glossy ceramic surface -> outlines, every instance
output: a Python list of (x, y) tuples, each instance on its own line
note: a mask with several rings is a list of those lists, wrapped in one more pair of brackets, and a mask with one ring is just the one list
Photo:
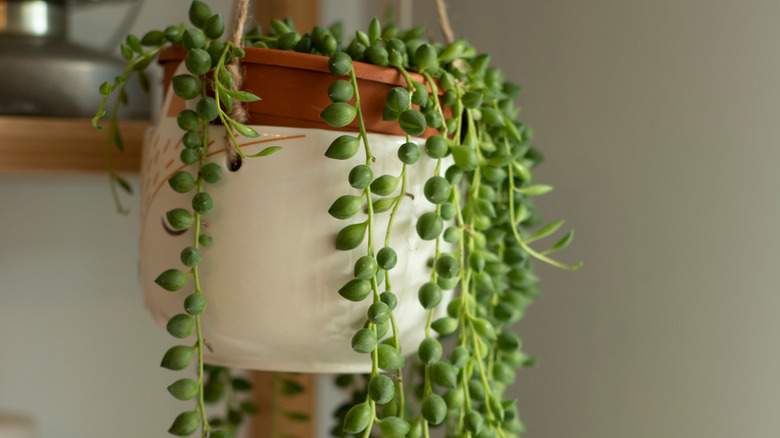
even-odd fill
[[(330, 160), (323, 155), (332, 140), (344, 133), (317, 129), (253, 126), (262, 135), (258, 139), (241, 139), (245, 153), (253, 154), (268, 146), (279, 146), (283, 149), (268, 157), (245, 160), (239, 172), (225, 172), (222, 181), (206, 188), (216, 201), (213, 212), (205, 216), (204, 232), (213, 237), (213, 245), (203, 249), (204, 261), (200, 266), (201, 284), (209, 304), (204, 316), (204, 335), (214, 351), (206, 354), (208, 363), (255, 369), (318, 373), (370, 371), (370, 356), (356, 353), (350, 347), (351, 336), (363, 325), (370, 298), (356, 304), (345, 300), (336, 291), (351, 278), (355, 260), (366, 253), (366, 242), (353, 251), (339, 252), (334, 249), (335, 236), (342, 227), (367, 217), (362, 212), (350, 220), (336, 220), (326, 212), (334, 200), (343, 194), (360, 194), (347, 183), (348, 170), (364, 161), (364, 152), (347, 161)], [(181, 131), (169, 114), (170, 92), (160, 121), (148, 133), (142, 161), (141, 272), (145, 301), (155, 321), (162, 327), (172, 315), (183, 312), (182, 301), (193, 290), (191, 282), (179, 292), (166, 292), (153, 281), (166, 268), (186, 269), (179, 261), (180, 250), (193, 243), (192, 229), (178, 236), (165, 230), (165, 212), (174, 207), (189, 207), (192, 194), (176, 194), (167, 184), (168, 177), (181, 168), (195, 173), (195, 166), (186, 167), (179, 161)], [(418, 303), (417, 290), (431, 276), (425, 262), (434, 252), (434, 243), (420, 240), (413, 228), (418, 216), (434, 207), (423, 198), (422, 185), (437, 163), (423, 155), (419, 162), (409, 168), (407, 191), (415, 198), (405, 197), (394, 221), (390, 242), (400, 258), (397, 266), (390, 271), (392, 289), (400, 303), (395, 312), (404, 353), (413, 353), (422, 339), (427, 314)], [(404, 137), (372, 134), (369, 142), (377, 161), (372, 166), (375, 177), (387, 173), (398, 175), (402, 167), (396, 155)], [(210, 160), (224, 164), (224, 129), (211, 128)], [(389, 212), (378, 214), (374, 233), (375, 251), (383, 246)]]

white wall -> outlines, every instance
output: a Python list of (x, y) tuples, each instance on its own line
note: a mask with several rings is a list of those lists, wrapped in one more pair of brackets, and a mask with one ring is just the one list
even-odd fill
[[(170, 344), (169, 337), (155, 326), (144, 310), (137, 277), (137, 220), (135, 216), (119, 216), (113, 208), (105, 177), (45, 176), (4, 176), (0, 177), (0, 355), (0, 412), (21, 412), (35, 418), (41, 438), (59, 438), (159, 436), (184, 406), (168, 395), (165, 387), (174, 380), (173, 373), (156, 366)], [(137, 202), (129, 203), (137, 213)]]
[[(560, 256), (567, 261), (584, 260), (585, 266), (574, 274), (541, 267), (543, 296), (519, 326), (528, 353), (539, 356), (539, 369), (523, 371), (514, 391), (529, 429), (527, 437), (627, 438), (780, 437), (780, 350), (776, 344), (780, 329), (777, 267), (780, 213), (777, 192), (780, 187), (778, 131), (780, 110), (780, 7), (777, 1), (664, 0), (649, 2), (614, 0), (511, 1), (451, 1), (451, 16), (456, 33), (493, 55), (493, 62), (525, 88), (521, 98), (524, 119), (535, 127), (537, 144), (548, 157), (537, 178), (557, 188), (538, 203), (548, 220), (563, 218), (577, 231), (571, 248)], [(428, 2), (416, 2), (416, 20), (434, 23)]]

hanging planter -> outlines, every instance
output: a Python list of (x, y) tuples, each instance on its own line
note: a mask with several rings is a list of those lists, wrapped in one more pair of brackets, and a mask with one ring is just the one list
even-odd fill
[[(530, 245), (559, 231), (563, 220), (542, 225), (531, 199), (553, 189), (533, 181), (532, 169), (544, 158), (531, 144), (532, 130), (519, 120), (514, 101), (520, 91), (467, 42), (450, 40), (446, 46), (425, 40), (425, 28), (402, 29), (373, 20), (368, 30), (341, 44), (339, 27), (317, 27), (301, 35), (289, 20), (273, 20), (271, 32), (252, 31), (242, 37), (240, 26), (229, 42), (219, 40), (224, 28), (221, 17), (196, 0), (188, 11), (193, 27), (173, 26), (138, 37), (129, 36), (120, 49), (129, 65), (124, 75), (99, 87), (105, 103), (113, 92), (122, 97), (129, 77), (137, 72), (144, 83), (143, 70), (159, 56), (169, 84), (160, 118), (148, 135), (143, 154), (141, 217), (141, 271), (145, 300), (155, 320), (181, 342), (166, 352), (160, 365), (175, 371), (197, 366), (197, 378), (181, 378), (167, 388), (176, 399), (195, 400), (195, 409), (180, 413), (169, 430), (171, 434), (224, 438), (232, 435), (243, 414), (255, 409), (227, 396), (228, 416), (216, 423), (207, 416), (205, 404), (225, 396), (225, 385), (235, 392), (247, 390), (247, 384), (208, 364), (286, 371), (364, 373), (364, 378), (339, 378), (339, 385), (352, 388), (353, 400), (337, 412), (342, 424), (333, 433), (416, 438), (429, 435), (429, 428), (445, 425), (449, 436), (514, 437), (523, 431), (514, 403), (504, 395), (518, 368), (534, 363), (522, 353), (520, 338), (509, 329), (539, 293), (533, 267), (535, 259), (565, 269), (577, 269), (549, 258), (572, 241), (571, 231), (542, 251)], [(108, 134), (122, 148), (114, 116)], [(112, 170), (112, 189), (129, 186)], [(438, 338), (453, 336), (452, 348), (445, 349)], [(94, 124), (105, 114), (102, 105)]]
[[(209, 191), (218, 207), (206, 217), (203, 231), (213, 238), (208, 257), (199, 267), (201, 287), (209, 292), (208, 311), (203, 314), (203, 334), (211, 347), (205, 356), (208, 363), (251, 369), (318, 373), (369, 372), (372, 364), (352, 350), (349, 339), (363, 326), (370, 301), (355, 305), (334, 293), (353, 277), (353, 265), (365, 252), (365, 246), (345, 252), (333, 252), (335, 239), (343, 224), (328, 214), (329, 206), (348, 189), (347, 174), (363, 159), (331, 160), (324, 155), (330, 144), (346, 132), (358, 132), (357, 121), (336, 131), (319, 117), (330, 102), (327, 89), (337, 78), (329, 72), (327, 57), (269, 49), (247, 48), (242, 63), (244, 89), (264, 98), (248, 105), (249, 123), (261, 136), (241, 139), (238, 144), (246, 154), (254, 154), (272, 145), (283, 149), (263, 159), (244, 159), (238, 172), (228, 172)], [(147, 307), (157, 323), (164, 327), (172, 316), (181, 313), (181, 298), (194, 291), (192, 284), (175, 293), (162, 293), (154, 280), (178, 258), (182, 248), (192, 240), (191, 232), (175, 231), (165, 218), (172, 205), (186, 205), (192, 195), (176, 193), (167, 182), (179, 170), (197, 174), (197, 164), (185, 165), (178, 159), (184, 147), (176, 116), (186, 108), (194, 110), (196, 101), (186, 102), (168, 88), (159, 120), (148, 134), (143, 151), (142, 166), (140, 259), (142, 284)], [(394, 217), (390, 243), (397, 253), (398, 263), (393, 270), (393, 286), (399, 301), (396, 320), (402, 345), (420, 345), (429, 313), (417, 304), (417, 290), (431, 277), (425, 261), (435, 252), (435, 241), (423, 241), (415, 231), (414, 222), (428, 209), (422, 187), (436, 165), (434, 160), (421, 160), (407, 175), (405, 208)], [(401, 173), (397, 150), (406, 140), (397, 123), (381, 120), (387, 92), (406, 83), (396, 69), (354, 63), (366, 127), (375, 160), (371, 168), (376, 175)], [(183, 49), (174, 47), (159, 54), (169, 84), (172, 76), (185, 73)], [(224, 127), (210, 127), (209, 161), (226, 164)], [(387, 229), (389, 215), (378, 215), (374, 227)], [(443, 305), (434, 317), (444, 316)], [(448, 244), (439, 249), (449, 251), (453, 246)]]

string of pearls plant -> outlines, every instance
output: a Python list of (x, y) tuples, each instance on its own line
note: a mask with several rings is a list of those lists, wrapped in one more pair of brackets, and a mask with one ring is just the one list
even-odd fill
[[(361, 154), (363, 161), (344, 176), (344, 195), (334, 200), (328, 212), (334, 219), (348, 222), (335, 237), (335, 250), (347, 251), (365, 247), (365, 254), (354, 264), (354, 276), (335, 292), (351, 302), (370, 300), (364, 326), (353, 335), (351, 347), (371, 363), (371, 372), (361, 378), (340, 375), (336, 383), (353, 391), (353, 400), (336, 411), (341, 424), (332, 431), (337, 436), (429, 437), (432, 427), (445, 427), (449, 437), (518, 437), (524, 430), (513, 401), (505, 398), (505, 389), (514, 381), (517, 368), (534, 364), (521, 350), (521, 339), (507, 327), (521, 318), (527, 306), (540, 294), (532, 264), (538, 260), (566, 270), (578, 269), (553, 260), (549, 255), (568, 246), (574, 234), (570, 231), (543, 251), (530, 245), (559, 231), (563, 221), (543, 224), (531, 200), (552, 190), (551, 186), (535, 183), (532, 171), (544, 158), (532, 145), (533, 130), (518, 119), (518, 85), (505, 81), (501, 70), (489, 67), (490, 59), (462, 39), (445, 46), (425, 40), (426, 28), (401, 29), (374, 19), (366, 32), (358, 31), (349, 42), (341, 42), (341, 26), (317, 27), (301, 35), (290, 20), (274, 20), (268, 33), (255, 28), (245, 36), (244, 45), (325, 55), (334, 80), (327, 92), (332, 103), (320, 113), (323, 121), (337, 129), (358, 120), (359, 132), (336, 137), (324, 155), (334, 160), (347, 160)], [(143, 71), (165, 45), (180, 44), (188, 51), (184, 61), (189, 73), (173, 77), (172, 90), (184, 100), (197, 99), (196, 110), (183, 110), (176, 119), (183, 132), (181, 162), (199, 165), (196, 176), (181, 170), (168, 180), (172, 190), (193, 194), (191, 206), (174, 208), (167, 213), (168, 222), (178, 230), (194, 229), (194, 242), (182, 250), (181, 262), (191, 270), (166, 269), (156, 281), (165, 290), (176, 291), (192, 280), (195, 291), (184, 300), (183, 312), (170, 319), (167, 331), (176, 338), (198, 337), (194, 344), (174, 346), (163, 356), (162, 367), (182, 371), (196, 362), (197, 379), (178, 379), (168, 389), (178, 399), (195, 401), (195, 407), (178, 415), (168, 432), (178, 436), (190, 435), (200, 428), (202, 437), (231, 437), (242, 414), (256, 410), (246, 401), (231, 402), (224, 429), (217, 430), (206, 415), (205, 402), (215, 400), (211, 381), (227, 382), (236, 393), (250, 389), (245, 380), (226, 377), (227, 369), (205, 365), (202, 356), (208, 345), (201, 332), (200, 316), (206, 309), (206, 291), (200, 290), (198, 267), (211, 239), (201, 229), (201, 218), (212, 210), (214, 202), (206, 189), (222, 177), (222, 167), (206, 159), (209, 124), (222, 124), (238, 148), (234, 128), (241, 136), (256, 137), (257, 131), (230, 118), (233, 101), (250, 102), (259, 98), (249, 92), (232, 90), (232, 77), (224, 67), (231, 56), (243, 57), (244, 49), (220, 40), (224, 27), (221, 17), (196, 0), (188, 10), (192, 26), (172, 26), (163, 31), (151, 31), (139, 40), (129, 35), (121, 50), (129, 64), (125, 74), (99, 88), (105, 99), (93, 123), (97, 125), (109, 96), (118, 93), (117, 105), (127, 98), (123, 88), (133, 73), (146, 83)], [(390, 245), (391, 227), (398, 211), (413, 202), (407, 192), (407, 169), (422, 160), (432, 160), (436, 163), (422, 190), (429, 210), (417, 218), (414, 231), (421, 239), (436, 243), (429, 260), (430, 276), (417, 293), (419, 304), (429, 314), (421, 345), (401, 345), (394, 315), (398, 302), (391, 282), (398, 255)], [(407, 138), (396, 152), (402, 166), (399, 174), (373, 175), (373, 156), (353, 60), (398, 69), (406, 84), (388, 91), (383, 119), (396, 122)], [(455, 298), (446, 305), (446, 316), (434, 320), (445, 290), (454, 290)], [(116, 107), (111, 116), (110, 139), (121, 149), (121, 137), (116, 126)], [(129, 189), (128, 184), (110, 169), (113, 194), (117, 187)], [(389, 215), (389, 225), (383, 230), (376, 225), (377, 215)], [(263, 157), (280, 149), (272, 146), (255, 155)], [(439, 341), (451, 337), (449, 352)], [(431, 127), (437, 134), (420, 138)]]

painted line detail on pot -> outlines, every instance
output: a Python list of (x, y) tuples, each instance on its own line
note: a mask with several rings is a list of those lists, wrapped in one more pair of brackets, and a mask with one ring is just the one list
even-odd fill
[[(184, 169), (189, 166), (181, 163), (181, 165), (169, 171), (168, 175), (159, 182), (157, 180), (160, 174), (159, 171), (155, 172), (155, 176), (151, 185), (155, 190), (147, 192), (147, 196), (143, 199), (142, 216), (145, 218), (149, 211), (149, 207), (161, 189), (167, 182), (173, 174), (180, 170)], [(299, 134), (301, 135), (281, 136), (248, 142), (240, 145), (240, 147), (251, 146), (265, 143), (306, 138), (306, 134)], [(211, 157), (221, 153), (225, 153), (224, 148), (220, 147), (216, 150), (206, 154), (206, 157)], [(174, 147), (174, 151), (179, 149), (182, 144), (180, 139)], [(211, 140), (207, 148), (211, 148), (215, 144), (215, 140)], [(164, 167), (168, 169), (174, 161), (173, 160)], [(158, 162), (158, 157), (155, 157), (154, 163)], [(145, 223), (144, 219), (141, 224)], [(158, 153), (159, 156), (159, 149), (157, 149)], [(262, 134), (266, 136), (269, 134)]]

